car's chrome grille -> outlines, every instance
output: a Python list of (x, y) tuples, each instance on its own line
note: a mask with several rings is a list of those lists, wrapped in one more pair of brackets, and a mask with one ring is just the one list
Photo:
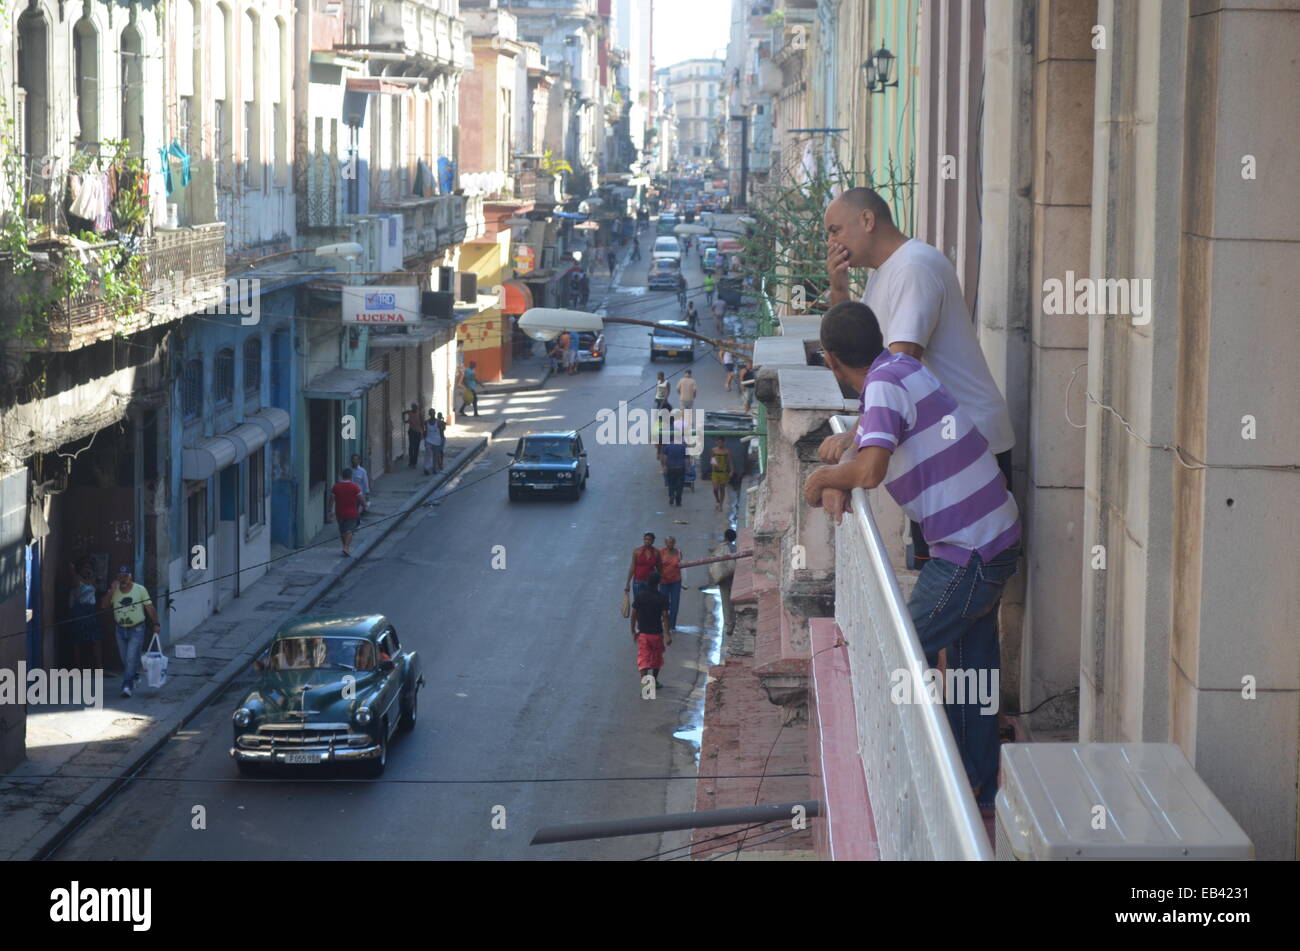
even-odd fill
[(347, 724), (323, 724), (301, 727), (291, 724), (272, 724), (259, 727), (256, 733), (244, 734), (239, 738), (238, 745), (247, 749), (258, 749), (362, 746), (372, 741), (367, 735), (351, 733)]

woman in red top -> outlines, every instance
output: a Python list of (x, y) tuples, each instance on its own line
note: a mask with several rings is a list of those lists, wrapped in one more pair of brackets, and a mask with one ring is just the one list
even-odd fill
[(675, 632), (681, 590), (682, 586), (681, 565), (683, 554), (676, 546), (674, 537), (668, 536), (665, 541), (665, 547), (659, 551), (660, 578), (659, 591), (667, 597), (669, 602), (669, 630)]
[(633, 552), (625, 586), (625, 592), (632, 590), (634, 598), (643, 590), (651, 574), (659, 571), (659, 551), (654, 547), (655, 535), (647, 532), (643, 537), (643, 545)]

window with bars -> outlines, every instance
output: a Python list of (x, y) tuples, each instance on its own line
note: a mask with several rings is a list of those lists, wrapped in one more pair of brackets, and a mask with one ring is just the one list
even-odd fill
[(259, 391), (262, 378), (262, 342), (260, 337), (252, 337), (245, 341), (243, 353), (244, 363), (244, 388), (246, 393), (253, 394)]
[(192, 482), (186, 497), (186, 554), (187, 562), (191, 563), (196, 546), (202, 546), (206, 551), (208, 530), (207, 491), (206, 482)]
[(198, 418), (202, 414), (203, 392), (203, 366), (201, 358), (190, 359), (185, 365), (182, 384), (182, 400), (183, 420), (188, 421)]
[(265, 509), (265, 448), (260, 448), (248, 457), (247, 486), (247, 503), (248, 527), (250, 528), (264, 524), (266, 520)]
[(219, 351), (215, 358), (214, 365), (214, 371), (213, 394), (215, 402), (219, 404), (227, 404), (232, 401), (234, 388), (234, 351), (228, 348)]

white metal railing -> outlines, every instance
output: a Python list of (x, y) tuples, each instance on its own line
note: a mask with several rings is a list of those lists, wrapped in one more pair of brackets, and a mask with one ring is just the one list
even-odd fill
[[(891, 679), (895, 671), (905, 670), (913, 685), (920, 684), (927, 663), (864, 489), (854, 489), (852, 516), (846, 516), (836, 532), (835, 620), (848, 644), (859, 746), (881, 857), (885, 860), (992, 860), (992, 850), (942, 705), (930, 702), (896, 703), (891, 699)], [(857, 422), (853, 417), (837, 416), (830, 420), (834, 433), (851, 431)]]

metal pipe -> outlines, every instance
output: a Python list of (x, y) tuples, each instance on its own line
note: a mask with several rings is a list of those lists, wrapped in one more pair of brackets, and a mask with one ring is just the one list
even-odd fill
[(678, 568), (692, 567), (730, 560), (736, 560), (747, 557), (752, 557), (754, 551), (750, 550), (744, 552), (715, 557), (689, 562), (682, 562)]
[(814, 818), (820, 816), (820, 800), (804, 800), (724, 809), (711, 810), (543, 827), (536, 832), (529, 845), (538, 845), (703, 828), (793, 820), (799, 813), (795, 810), (802, 809), (801, 818)]

